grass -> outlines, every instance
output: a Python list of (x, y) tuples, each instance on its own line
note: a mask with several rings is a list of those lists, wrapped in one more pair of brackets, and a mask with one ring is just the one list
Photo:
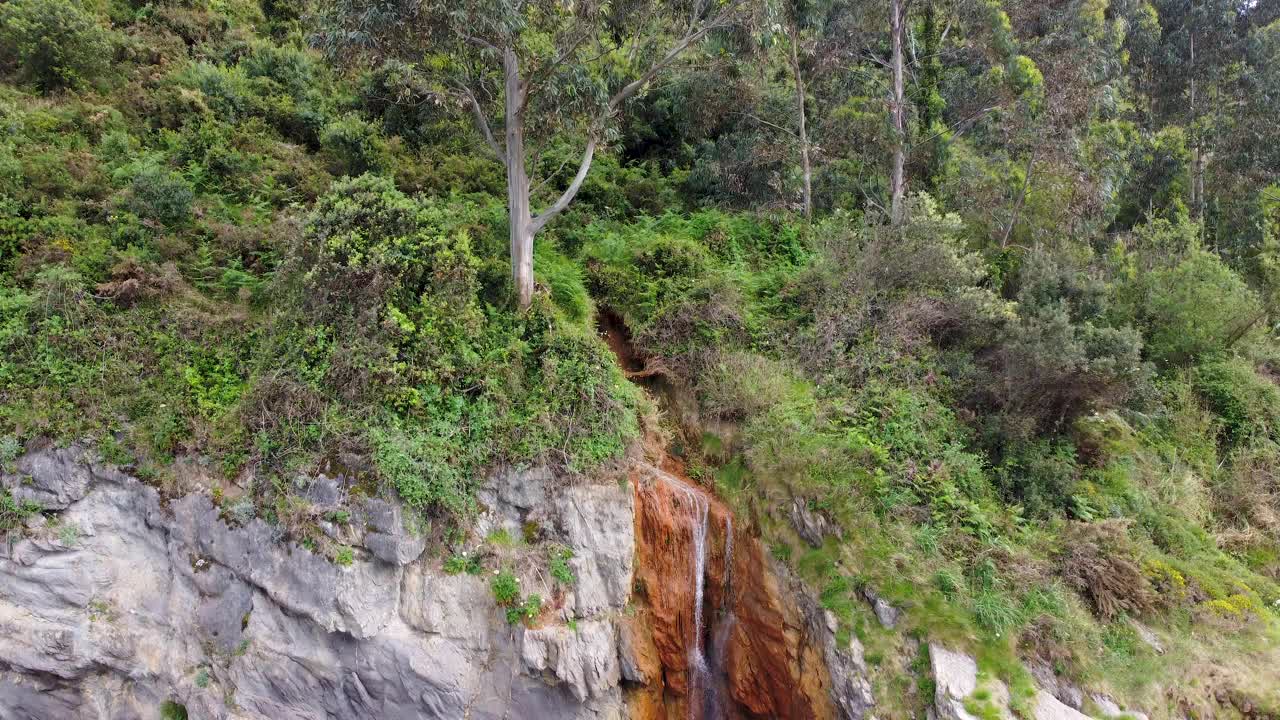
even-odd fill
[(443, 565), (443, 569), (446, 574), (453, 575), (464, 573), (476, 575), (483, 571), (483, 567), (481, 559), (478, 555), (469, 555), (462, 553), (453, 555), (446, 559)]

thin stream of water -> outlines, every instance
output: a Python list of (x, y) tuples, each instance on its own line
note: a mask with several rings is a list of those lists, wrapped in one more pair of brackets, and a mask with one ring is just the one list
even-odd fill
[[(678, 490), (686, 501), (690, 522), (694, 594), (693, 619), (693, 635), (689, 642), (690, 681), (688, 711), (689, 720), (713, 720), (723, 715), (719, 702), (716, 673), (721, 665), (719, 657), (723, 652), (733, 620), (732, 614), (727, 612), (715, 629), (710, 649), (716, 654), (715, 658), (709, 657), (704, 639), (704, 613), (707, 571), (707, 545), (709, 525), (710, 503), (708, 498), (685, 483), (664, 473), (661, 479)], [(727, 599), (732, 574), (732, 517), (725, 515), (725, 595)]]

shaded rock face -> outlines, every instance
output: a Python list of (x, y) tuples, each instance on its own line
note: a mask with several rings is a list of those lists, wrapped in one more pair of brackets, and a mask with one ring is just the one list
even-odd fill
[[(631, 474), (635, 491), (636, 603), (640, 609), (624, 629), (624, 676), (639, 685), (632, 693), (632, 718), (793, 718), (798, 719), (861, 718), (870, 705), (870, 689), (851, 652), (835, 649), (834, 632), (819, 605), (780, 567), (773, 566), (759, 542), (734, 524), (728, 508), (674, 473), (643, 466)], [(700, 615), (697, 572), (704, 573)], [(700, 529), (705, 532), (701, 563), (697, 549)]]
[[(357, 557), (351, 567), (340, 567), (280, 539), (275, 528), (255, 519), (242, 527), (228, 526), (205, 495), (191, 495), (165, 503), (153, 488), (113, 470), (91, 464), (89, 455), (75, 448), (23, 457), (15, 475), (0, 478), (15, 494), (62, 510), (53, 521), (76, 533), (39, 532), (0, 543), (0, 720), (157, 718), (164, 702), (182, 703), (193, 718), (297, 720), (316, 718), (559, 718), (604, 720), (624, 717), (618, 623), (630, 591), (631, 545), (631, 494), (616, 486), (544, 487), (547, 528), (581, 557), (580, 610), (577, 632), (553, 621), (534, 629), (508, 626), (493, 602), (485, 577), (443, 575), (400, 521), (398, 508), (372, 502), (352, 513)], [(589, 566), (621, 554), (629, 560), (603, 569)], [(525, 510), (501, 501), (494, 512), (517, 515)], [(592, 511), (598, 504), (616, 508), (612, 514)]]

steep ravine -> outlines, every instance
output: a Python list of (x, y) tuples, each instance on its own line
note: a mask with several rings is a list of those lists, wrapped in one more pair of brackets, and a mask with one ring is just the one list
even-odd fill
[[(637, 610), (624, 630), (633, 638), (645, 682), (628, 694), (633, 719), (688, 718), (698, 720), (859, 718), (871, 706), (870, 690), (852, 655), (836, 648), (833, 628), (812, 596), (782, 567), (774, 563), (748, 527), (736, 522), (730, 509), (705, 488), (689, 479), (677, 459), (662, 451), (655, 464), (635, 464), (628, 477), (635, 494), (636, 569), (633, 605)], [(618, 317), (602, 313), (601, 331), (625, 372), (657, 394), (669, 413), (687, 417), (675, 389), (635, 352)]]

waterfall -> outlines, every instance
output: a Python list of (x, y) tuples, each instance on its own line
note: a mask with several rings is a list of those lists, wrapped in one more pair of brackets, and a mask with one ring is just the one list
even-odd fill
[(716, 720), (725, 714), (720, 705), (721, 661), (733, 620), (727, 601), (731, 581), (733, 540), (731, 516), (726, 513), (724, 521), (725, 555), (723, 599), (726, 608), (717, 625), (709, 649), (705, 640), (706, 623), (704, 617), (706, 600), (707, 560), (707, 543), (709, 535), (710, 501), (707, 496), (679, 479), (663, 473), (661, 479), (680, 492), (687, 504), (691, 538), (694, 598), (693, 605), (693, 633), (688, 643), (689, 690), (688, 713), (689, 720)]

